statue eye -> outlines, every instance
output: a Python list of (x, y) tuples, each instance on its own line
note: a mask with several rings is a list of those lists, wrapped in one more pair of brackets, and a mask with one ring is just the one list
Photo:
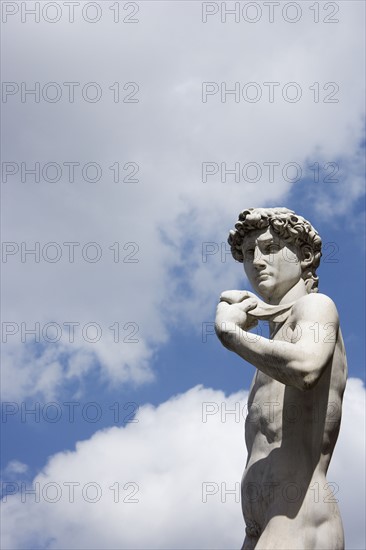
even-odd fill
[(280, 246), (276, 244), (273, 243), (271, 244), (267, 247), (267, 251), (270, 252), (278, 252), (276, 251), (280, 250)]
[(244, 255), (244, 259), (248, 260), (253, 258), (254, 256), (255, 250), (253, 249), (246, 249)]

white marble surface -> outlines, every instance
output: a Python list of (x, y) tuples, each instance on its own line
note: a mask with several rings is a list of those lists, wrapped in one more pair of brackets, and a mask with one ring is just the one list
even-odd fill
[[(249, 408), (245, 431), (248, 458), (242, 481), (242, 508), (247, 531), (242, 549), (290, 550), (319, 549), (340, 550), (344, 548), (343, 528), (336, 497), (332, 494), (332, 484), (328, 484), (326, 474), (339, 432), (341, 417), (342, 399), (347, 377), (347, 364), (336, 306), (330, 298), (318, 292), (318, 278), (315, 273), (321, 257), (321, 239), (311, 224), (291, 211), (284, 208), (244, 210), (239, 216), (239, 220), (229, 237), (234, 258), (243, 262), (245, 272), (254, 291), (231, 290), (221, 293), (216, 316), (216, 333), (224, 346), (237, 354), (256, 368), (249, 396)], [(258, 324), (258, 319), (268, 319), (270, 338), (248, 333)]]

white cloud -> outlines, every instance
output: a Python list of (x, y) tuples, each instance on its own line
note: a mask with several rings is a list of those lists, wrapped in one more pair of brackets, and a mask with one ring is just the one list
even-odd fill
[[(59, 344), (37, 361), (22, 362), (20, 376), (24, 383), (14, 386), (12, 370), (18, 371), (15, 358), (32, 352), (21, 343), (20, 333), (9, 339), (9, 366), (3, 381), (4, 397), (33, 395), (33, 388), (49, 396), (68, 376), (84, 377), (99, 363), (103, 377), (115, 383), (141, 383), (153, 379), (151, 360), (155, 349), (168, 340), (170, 324), (180, 311), (182, 323), (209, 319), (213, 305), (213, 298), (237, 276), (234, 264), (231, 270), (222, 262), (202, 264), (201, 243), (209, 241), (223, 242), (239, 211), (246, 206), (284, 203), (292, 185), (279, 174), (273, 183), (268, 183), (265, 170), (259, 184), (216, 180), (201, 181), (201, 162), (211, 161), (218, 163), (279, 162), (282, 168), (288, 162), (306, 163), (341, 160), (349, 167), (357, 153), (363, 130), (363, 88), (355, 83), (363, 70), (363, 3), (348, 2), (336, 25), (314, 24), (309, 10), (300, 23), (221, 24), (217, 20), (202, 24), (200, 2), (141, 2), (138, 25), (114, 25), (107, 10), (101, 24), (89, 25), (76, 19), (75, 24), (21, 24), (14, 16), (4, 29), (4, 40), (17, 35), (3, 55), (3, 80), (19, 82), (99, 82), (105, 92), (99, 103), (24, 103), (12, 96), (5, 105), (4, 129), (9, 135), (3, 154), (4, 160), (29, 163), (98, 162), (104, 171), (100, 182), (66, 181), (66, 168), (60, 182), (20, 183), (13, 177), (2, 187), (5, 210), (3, 240), (19, 243), (59, 243), (63, 255), (58, 263), (20, 261), (20, 252), (3, 264), (4, 277), (3, 320), (17, 323), (58, 322), (99, 323), (104, 336), (92, 346), (79, 336), (71, 345), (65, 332)], [(279, 81), (282, 85), (293, 80), (300, 84), (305, 98), (297, 103), (285, 102), (280, 94), (274, 103), (221, 102), (218, 95), (201, 103), (201, 84), (205, 81), (235, 83)], [(114, 103), (108, 86), (115, 82), (139, 82), (139, 104)], [(140, 183), (113, 183), (110, 166), (116, 162), (138, 162)], [(310, 87), (315, 82), (324, 83), (335, 82), (340, 86), (339, 103), (313, 103)], [(361, 194), (358, 171), (339, 186), (338, 203), (349, 209)], [(115, 345), (110, 327), (117, 322), (122, 328), (130, 321), (139, 326), (139, 343)], [(125, 243), (135, 242), (139, 246), (138, 263), (114, 262), (112, 245), (120, 241), (122, 259), (132, 250), (122, 248)], [(83, 260), (81, 253), (84, 244), (93, 241), (99, 243), (104, 254), (96, 264)], [(326, 192), (319, 197), (322, 211), (332, 216), (333, 206)], [(75, 263), (69, 263), (66, 242), (77, 242)], [(188, 240), (194, 240), (193, 251), (183, 254)], [(189, 290), (183, 301), (177, 282)], [(162, 239), (161, 231), (169, 235), (174, 247)], [(184, 269), (182, 277), (173, 276), (176, 267)], [(94, 356), (89, 365), (79, 357)], [(51, 365), (48, 354), (55, 357)]]
[(346, 546), (349, 550), (364, 547), (366, 542), (364, 520), (366, 512), (365, 507), (365, 435), (366, 431), (365, 420), (365, 387), (360, 379), (352, 378), (348, 380), (344, 397), (342, 424), (338, 442), (327, 476), (328, 480), (337, 482), (339, 487), (338, 497), (345, 528)]
[(15, 476), (26, 473), (28, 470), (28, 466), (25, 464), (17, 460), (10, 460), (6, 466), (3, 471), (3, 475), (7, 480), (9, 477)]
[[(239, 502), (234, 502), (238, 495), (227, 493), (225, 503), (225, 490), (233, 490), (240, 481), (246, 458), (244, 442), (243, 423), (248, 393), (244, 391), (226, 397), (222, 392), (198, 386), (156, 407), (147, 404), (138, 412), (138, 422), (123, 428), (114, 427), (95, 433), (91, 439), (77, 443), (75, 451), (59, 453), (53, 456), (33, 481), (39, 484), (40, 502), (34, 503), (34, 495), (28, 495), (22, 504), (19, 495), (8, 498), (3, 507), (3, 548), (34, 548), (67, 549), (98, 548), (133, 549), (205, 549), (239, 548), (244, 532)], [(327, 478), (339, 486), (338, 498), (345, 528), (348, 550), (363, 549), (365, 542), (363, 532), (364, 506), (363, 493), (364, 487), (363, 470), (364, 458), (365, 389), (359, 379), (350, 379), (345, 393), (344, 410), (341, 433)], [(80, 483), (74, 489), (74, 502), (69, 502), (70, 482)], [(99, 501), (94, 503), (86, 501), (96, 499), (98, 486), (101, 492)], [(202, 422), (202, 410), (212, 413), (204, 417), (208, 422)], [(118, 503), (116, 490), (118, 481), (120, 491)], [(227, 412), (237, 409), (238, 417)], [(46, 502), (58, 497), (58, 503)], [(81, 497), (83, 488), (85, 500)]]

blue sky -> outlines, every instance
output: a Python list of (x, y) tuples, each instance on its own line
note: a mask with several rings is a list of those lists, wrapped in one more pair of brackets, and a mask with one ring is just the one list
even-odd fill
[[(240, 546), (243, 529), (240, 506), (233, 498), (223, 503), (218, 492), (202, 502), (204, 483), (236, 485), (246, 464), (242, 421), (220, 421), (219, 413), (202, 422), (204, 403), (244, 409), (255, 368), (223, 348), (214, 334), (203, 337), (204, 323), (212, 323), (219, 294), (228, 288), (249, 288), (242, 266), (225, 253), (227, 235), (242, 209), (253, 206), (287, 206), (311, 221), (323, 239), (323, 259), (319, 269), (320, 289), (337, 304), (347, 353), (350, 381), (346, 392), (342, 430), (328, 478), (337, 483), (348, 549), (365, 547), (362, 523), (364, 442), (360, 435), (364, 421), (365, 376), (364, 105), (364, 5), (360, 2), (337, 2), (339, 22), (325, 24), (326, 6), (321, 2), (320, 23), (313, 23), (313, 14), (303, 2), (300, 20), (291, 24), (279, 13), (271, 24), (264, 17), (255, 24), (220, 20), (220, 13), (202, 23), (202, 2), (136, 2), (136, 24), (113, 24), (112, 2), (100, 2), (101, 20), (91, 25), (75, 7), (75, 23), (70, 23), (64, 6), (59, 1), (61, 20), (51, 25), (41, 13), (39, 23), (21, 21), (21, 11), (5, 16), (2, 39), (2, 79), (9, 83), (7, 99), (2, 104), (4, 142), (2, 154), (9, 180), (2, 182), (3, 216), (2, 233), (8, 255), (2, 259), (2, 323), (42, 327), (52, 322), (63, 329), (58, 342), (21, 340), (21, 330), (2, 344), (2, 404), (3, 408), (1, 458), (2, 480), (7, 484), (55, 483), (64, 488), (60, 501), (34, 503), (30, 494), (21, 502), (21, 491), (4, 502), (4, 548), (232, 548)], [(224, 183), (217, 174), (201, 181), (204, 162), (262, 166), (262, 176), (256, 184), (229, 176)], [(256, 82), (264, 97), (255, 103), (214, 94), (201, 101), (205, 82), (242, 90), (247, 82)], [(66, 497), (64, 482), (94, 483), (103, 488), (102, 498), (95, 504), (78, 495), (75, 502)], [(59, 102), (21, 98), (21, 82), (29, 88), (54, 82), (63, 93)], [(113, 502), (110, 486), (121, 482), (124, 496), (137, 484), (138, 503)], [(137, 165), (136, 182), (114, 182), (111, 167), (118, 161), (123, 178)], [(99, 102), (86, 101), (80, 90), (92, 81), (103, 92)], [(302, 176), (296, 183), (283, 177), (283, 168), (290, 162), (302, 167)], [(138, 86), (137, 103), (113, 102), (116, 81), (124, 97)], [(283, 99), (283, 91), (289, 82), (301, 89), (303, 95), (297, 103)], [(93, 328), (85, 339), (80, 330), (91, 322), (102, 330), (100, 339), (92, 344)], [(40, 243), (40, 262), (29, 255), (22, 261), (21, 242), (30, 249)], [(49, 182), (53, 172), (41, 172), (48, 162), (63, 167), (59, 181)], [(80, 170), (92, 161), (103, 173), (99, 181), (89, 182), (94, 173)], [(40, 163), (40, 182), (29, 173), (22, 177), (22, 162), (30, 169)], [(273, 103), (266, 99), (267, 81), (279, 83)], [(265, 165), (273, 161), (279, 164), (274, 181), (268, 181)], [(76, 82), (74, 103), (68, 101), (64, 82)], [(336, 84), (339, 89), (335, 104), (322, 101)], [(20, 413), (26, 407), (40, 411), (40, 421)], [(313, 102), (314, 81), (320, 83), (321, 102)], [(73, 343), (64, 323), (77, 322)], [(100, 249), (100, 261), (84, 259), (88, 242), (90, 257)], [(71, 262), (66, 243), (75, 243), (75, 261)], [(73, 183), (66, 167), (71, 162), (77, 163)], [(330, 163), (337, 168), (336, 181), (329, 181)], [(313, 163), (320, 163), (319, 181), (314, 181)], [(56, 250), (61, 254), (58, 262), (44, 260)], [(115, 324), (120, 328), (120, 343), (113, 342)], [(208, 242), (217, 253), (202, 257)], [(119, 3), (124, 17), (130, 8)], [(138, 342), (127, 341), (133, 330)]]
[[(36, 423), (35, 416), (25, 414), (27, 421), (21, 423), (21, 412), (9, 416), (2, 433), (12, 439), (12, 446), (3, 445), (3, 460), (5, 464), (15, 457), (28, 464), (34, 473), (42, 467), (48, 456), (62, 449), (73, 449), (76, 440), (90, 437), (96, 430), (116, 424), (123, 425), (123, 419), (136, 408), (138, 418), (138, 407), (148, 403), (156, 405), (167, 400), (173, 395), (184, 392), (198, 384), (224, 391), (228, 394), (249, 388), (255, 368), (223, 348), (212, 331), (212, 327), (204, 324), (213, 322), (217, 296), (213, 296), (211, 314), (194, 325), (171, 330), (168, 342), (157, 350), (152, 362), (156, 378), (153, 382), (137, 387), (126, 387), (110, 388), (98, 375), (98, 366), (83, 383), (83, 398), (72, 400), (80, 405), (75, 410), (75, 423), (70, 423), (72, 405), (62, 405), (77, 388), (78, 384), (68, 384), (58, 400), (62, 413), (59, 422), (45, 422), (44, 417), (56, 415), (56, 408), (42, 413), (42, 406), (50, 401), (39, 401), (40, 421)], [(347, 226), (347, 214), (330, 224), (322, 224), (321, 217), (312, 212), (311, 202), (303, 203), (300, 185), (293, 190), (285, 205), (311, 220), (321, 235), (326, 249), (318, 272), (320, 279), (320, 291), (329, 295), (336, 303), (340, 316), (342, 330), (345, 342), (350, 376), (365, 379), (365, 349), (363, 335), (365, 331), (364, 302), (364, 287), (361, 282), (365, 279), (364, 244), (363, 239)], [(85, 420), (80, 410), (89, 402), (99, 403), (103, 413), (99, 422), (88, 421), (88, 411)], [(225, 265), (236, 276), (240, 287), (240, 279), (244, 281), (242, 266), (227, 255)], [(222, 261), (219, 253), (208, 258), (208, 264)], [(32, 446), (35, 437), (42, 437), (42, 448)], [(363, 204), (361, 200), (355, 207), (354, 213), (363, 212)], [(193, 250), (188, 247), (187, 254), (201, 253), (199, 246)], [(91, 405), (90, 414), (91, 421), (97, 413)], [(28, 409), (35, 408), (33, 399), (26, 404)], [(312, 182), (304, 181), (303, 186), (314, 187)], [(226, 237), (227, 228), (223, 228), (223, 241)], [(351, 267), (353, 284), (349, 284)], [(135, 404), (124, 409), (127, 403)], [(267, 328), (263, 323), (263, 335)], [(117, 401), (119, 408), (113, 406)], [(251, 288), (244, 284), (242, 288)]]

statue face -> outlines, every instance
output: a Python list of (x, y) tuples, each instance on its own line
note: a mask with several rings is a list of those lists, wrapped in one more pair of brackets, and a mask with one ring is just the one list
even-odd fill
[(267, 301), (274, 303), (279, 301), (301, 278), (302, 271), (297, 246), (285, 243), (270, 227), (262, 230), (252, 230), (244, 240), (242, 248), (244, 260), (243, 262), (245, 272), (254, 290)]

